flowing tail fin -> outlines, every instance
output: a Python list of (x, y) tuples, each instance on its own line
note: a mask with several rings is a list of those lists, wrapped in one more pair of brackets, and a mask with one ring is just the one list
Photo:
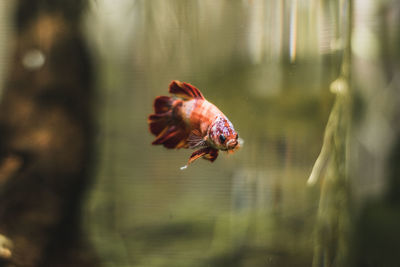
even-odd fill
[(157, 137), (151, 144), (156, 145), (161, 144), (168, 148), (181, 148), (187, 146), (187, 138), (189, 134), (188, 130), (181, 118), (176, 115), (176, 110), (181, 102), (181, 100), (175, 100), (168, 96), (160, 96), (155, 99), (154, 104), (154, 114), (149, 115), (148, 119), (149, 127), (151, 133)]

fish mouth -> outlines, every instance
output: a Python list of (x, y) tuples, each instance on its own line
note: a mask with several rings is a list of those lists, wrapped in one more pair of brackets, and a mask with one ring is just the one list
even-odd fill
[(238, 141), (234, 139), (232, 139), (228, 141), (226, 145), (227, 149), (227, 150), (231, 150), (235, 148), (238, 144)]

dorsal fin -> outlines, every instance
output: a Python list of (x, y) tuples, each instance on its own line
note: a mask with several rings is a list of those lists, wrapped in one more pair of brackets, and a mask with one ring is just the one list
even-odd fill
[(197, 88), (192, 85), (191, 84), (175, 80), (170, 83), (169, 88), (169, 92), (179, 97), (187, 100), (190, 99), (197, 98), (204, 99), (204, 98), (201, 92)]

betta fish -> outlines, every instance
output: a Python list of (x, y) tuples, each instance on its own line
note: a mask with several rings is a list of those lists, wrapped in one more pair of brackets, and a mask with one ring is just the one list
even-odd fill
[(151, 143), (154, 145), (163, 145), (167, 148), (172, 149), (186, 148), (197, 149), (190, 157), (188, 163), (180, 169), (185, 168), (194, 161), (200, 158), (206, 159), (212, 162), (216, 160), (219, 150), (233, 152), (240, 147), (241, 141), (231, 122), (228, 119), (216, 106), (205, 99), (201, 92), (191, 84), (174, 80), (169, 84), (169, 92), (173, 96), (158, 96), (154, 101), (154, 114), (149, 115), (148, 120), (150, 131), (157, 138)]

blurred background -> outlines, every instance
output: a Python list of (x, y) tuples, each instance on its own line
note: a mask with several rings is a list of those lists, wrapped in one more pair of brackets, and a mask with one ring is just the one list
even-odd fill
[[(94, 72), (94, 162), (93, 181), (84, 198), (83, 213), (84, 234), (91, 242), (102, 266), (184, 267), (209, 266), (251, 267), (270, 266), (397, 266), (396, 248), (400, 248), (396, 221), (400, 223), (397, 205), (397, 157), (399, 133), (399, 36), (400, 5), (394, 0), (336, 0), (277, 1), (271, 0), (193, 0), (187, 1), (167, 0), (90, 0), (82, 12), (80, 28), (90, 53)], [(147, 117), (152, 111), (152, 102), (156, 96), (168, 94), (168, 83), (175, 79), (191, 83), (200, 89), (206, 98), (220, 108), (232, 122), (244, 142), (243, 147), (233, 155), (222, 153), (214, 163), (200, 160), (185, 170), (180, 170), (192, 152), (188, 150), (168, 150), (163, 147), (150, 145), (154, 137), (148, 132)], [(15, 29), (12, 19), (16, 4), (4, 0), (0, 5), (0, 81), (5, 79)], [(375, 247), (378, 243), (385, 247), (381, 251)]]

